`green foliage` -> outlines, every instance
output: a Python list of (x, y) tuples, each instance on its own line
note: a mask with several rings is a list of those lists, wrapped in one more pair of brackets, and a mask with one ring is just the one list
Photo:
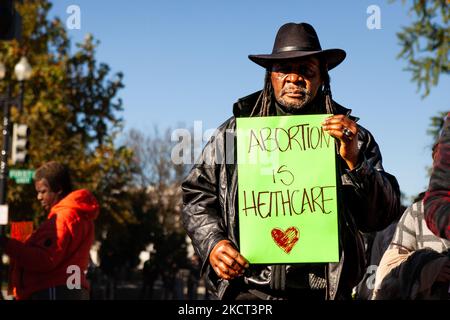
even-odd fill
[[(97, 231), (100, 233), (107, 229), (133, 220), (133, 213), (125, 190), (131, 179), (133, 172), (131, 149), (116, 146), (115, 138), (122, 130), (122, 121), (117, 115), (122, 109), (122, 101), (116, 97), (123, 85), (121, 72), (111, 76), (109, 66), (103, 63), (98, 63), (95, 57), (99, 42), (88, 34), (83, 43), (76, 45), (75, 52), (71, 54), (71, 44), (62, 22), (57, 18), (51, 20), (47, 17), (52, 4), (46, 0), (35, 0), (16, 5), (23, 18), (23, 38), (20, 43), (16, 41), (0, 43), (0, 60), (4, 62), (9, 72), (5, 81), (0, 84), (0, 92), (6, 92), (6, 88), (11, 84), (15, 89), (12, 94), (18, 96), (18, 87), (14, 82), (11, 71), (22, 55), (26, 56), (33, 68), (32, 79), (26, 82), (25, 89), (24, 109), (20, 113), (15, 107), (11, 111), (11, 121), (19, 123), (26, 123), (31, 130), (29, 155), (31, 161), (22, 167), (35, 168), (47, 160), (55, 160), (67, 164), (72, 170), (75, 186), (91, 189), (101, 203), (101, 213), (97, 223)], [(36, 194), (32, 185), (17, 185), (9, 180), (8, 200), (11, 220), (38, 219), (36, 213), (42, 210), (34, 199)]]
[(440, 112), (435, 116), (431, 117), (430, 122), (430, 127), (427, 131), (427, 132), (432, 138), (432, 145), (433, 145), (437, 142), (442, 130), (444, 123), (445, 118), (447, 115), (448, 111), (444, 112)]
[(411, 25), (402, 28), (402, 31), (397, 34), (402, 50), (397, 56), (408, 60), (408, 67), (405, 69), (412, 73), (412, 80), (417, 83), (418, 91), (424, 90), (422, 97), (426, 97), (430, 93), (431, 87), (438, 85), (439, 78), (441, 74), (448, 74), (450, 70), (448, 55), (450, 36), (449, 37), (450, 28), (448, 24), (449, 20), (450, 5), (448, 0), (413, 0), (410, 12), (415, 18)]
[(112, 227), (103, 239), (100, 255), (105, 256), (113, 254), (122, 266), (126, 264), (133, 267), (139, 262), (137, 258), (140, 252), (150, 246), (159, 269), (163, 270), (175, 266), (179, 267), (185, 265), (187, 253), (186, 235), (181, 223), (181, 180), (187, 172), (187, 167), (182, 165), (174, 165), (171, 159), (171, 153), (172, 147), (169, 128), (161, 135), (156, 128), (153, 135), (146, 135), (136, 130), (131, 130), (125, 138), (124, 144), (130, 147), (134, 151), (131, 166), (136, 169), (133, 172), (133, 184), (126, 192), (132, 207), (133, 220)]

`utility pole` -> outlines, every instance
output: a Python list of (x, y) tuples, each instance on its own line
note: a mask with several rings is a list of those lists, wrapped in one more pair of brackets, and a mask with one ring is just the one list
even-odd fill
[[(23, 93), (23, 81), (31, 76), (31, 68), (24, 57), (16, 66), (15, 69), (16, 76), (21, 83), (19, 99), (12, 99), (11, 83), (9, 83), (6, 95), (0, 96), (0, 103), (3, 107), (2, 136), (2, 150), (0, 156), (0, 203), (3, 213), (6, 217), (2, 217), (8, 222), (8, 211), (4, 212), (7, 199), (8, 160), (10, 137), (10, 106), (18, 100), (18, 106), (22, 109)], [(14, 4), (14, 0), (0, 0), (0, 41), (21, 40), (22, 23), (21, 16), (15, 9)], [(0, 299), (3, 299), (2, 287), (3, 281), (3, 260), (2, 258), (3, 252), (0, 252)], [(6, 67), (0, 60), (0, 82), (6, 77)], [(0, 225), (0, 235), (5, 235), (5, 225)]]
[[(11, 84), (13, 80), (11, 79), (8, 85), (7, 94), (2, 96), (0, 94), (0, 102), (3, 106), (2, 137), (2, 148), (0, 156), (0, 207), (6, 205), (7, 201), (8, 162), (10, 147), (11, 134), (10, 113), (10, 109), (14, 104), (21, 111), (23, 107), (24, 89), (24, 81), (30, 79), (32, 72), (31, 66), (29, 65), (28, 60), (24, 57), (22, 57), (14, 69), (14, 74), (20, 85), (20, 91), (18, 97), (12, 97), (12, 86)], [(0, 61), (0, 81), (4, 79), (6, 74), (6, 68)], [(0, 234), (4, 234), (5, 229), (4, 225), (0, 225)], [(24, 152), (20, 155), (24, 155), (24, 161), (26, 157), (26, 152)], [(19, 127), (27, 127), (26, 125), (18, 126)], [(18, 142), (23, 142), (24, 139)], [(7, 218), (1, 220), (8, 220)]]
[[(8, 166), (8, 162), (10, 145), (10, 102), (11, 88), (9, 85), (8, 88), (7, 95), (0, 100), (3, 106), (2, 137), (2, 149), (0, 157), (0, 205), (6, 204), (7, 192)], [(1, 233), (3, 234), (4, 230), (4, 226), (1, 226)]]

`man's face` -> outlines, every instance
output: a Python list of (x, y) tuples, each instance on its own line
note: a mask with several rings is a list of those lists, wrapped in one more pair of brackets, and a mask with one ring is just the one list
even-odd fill
[(37, 198), (38, 200), (46, 211), (49, 212), (52, 207), (57, 203), (59, 202), (61, 192), (55, 192), (51, 190), (47, 180), (46, 179), (42, 179), (35, 182), (35, 187), (37, 194)]
[(275, 98), (279, 104), (292, 110), (298, 110), (309, 104), (315, 97), (322, 83), (320, 75), (319, 60), (314, 57), (309, 57), (301, 60), (285, 61), (276, 63), (272, 66), (271, 73), (271, 81), (273, 86)]

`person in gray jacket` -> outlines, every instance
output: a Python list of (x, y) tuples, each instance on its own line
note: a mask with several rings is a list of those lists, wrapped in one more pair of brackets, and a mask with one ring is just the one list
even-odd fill
[[(384, 171), (380, 150), (371, 133), (355, 122), (359, 119), (350, 115), (351, 111), (332, 101), (328, 71), (340, 64), (347, 54), (341, 49), (322, 50), (318, 37), (313, 27), (306, 23), (287, 23), (280, 28), (277, 34), (272, 54), (250, 55), (251, 60), (266, 69), (265, 85), (262, 90), (238, 100), (233, 107), (234, 116), (221, 125), (205, 147), (200, 158), (196, 163), (183, 183), (183, 200), (182, 221), (195, 249), (202, 261), (202, 274), (206, 272), (206, 281), (211, 293), (220, 299), (228, 300), (285, 299), (350, 299), (352, 289), (362, 277), (365, 262), (363, 243), (359, 231), (369, 232), (383, 229), (400, 216), (399, 187), (395, 177)], [(239, 253), (236, 149), (233, 143), (235, 138), (236, 118), (243, 117), (285, 115), (318, 114), (331, 114), (322, 125), (324, 130), (337, 140), (338, 149), (339, 238), (340, 258), (338, 263), (276, 265), (252, 265)]]

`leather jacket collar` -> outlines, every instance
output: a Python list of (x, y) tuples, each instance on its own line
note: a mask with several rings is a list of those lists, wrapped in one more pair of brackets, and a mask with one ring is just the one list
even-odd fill
[[(263, 90), (258, 91), (253, 93), (249, 95), (239, 99), (233, 106), (233, 113), (235, 117), (249, 117), (259, 97)], [(359, 118), (350, 115), (352, 110), (344, 107), (333, 100), (334, 107), (336, 111), (335, 115), (336, 114), (344, 114), (346, 115), (355, 122), (359, 120)]]

